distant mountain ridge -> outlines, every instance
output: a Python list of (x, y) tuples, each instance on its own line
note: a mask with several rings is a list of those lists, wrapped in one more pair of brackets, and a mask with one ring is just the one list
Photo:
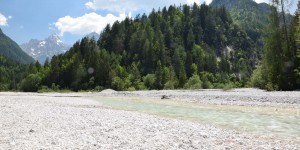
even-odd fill
[(34, 62), (34, 59), (32, 58), (23, 51), (22, 50), (17, 43), (3, 33), (1, 29), (0, 30), (0, 55), (2, 55), (14, 61), (19, 63), (26, 64)]
[(100, 38), (100, 34), (96, 33), (97, 32), (92, 32), (88, 34), (84, 37), (90, 38), (88, 39), (93, 39), (93, 37), (96, 41)]
[(69, 50), (70, 47), (68, 45), (64, 44), (59, 35), (55, 34), (54, 34), (43, 40), (32, 39), (27, 43), (25, 43), (19, 46), (25, 51), (25, 52), (36, 60), (43, 64), (47, 58), (51, 59), (52, 57), (53, 56), (59, 54), (64, 53)]

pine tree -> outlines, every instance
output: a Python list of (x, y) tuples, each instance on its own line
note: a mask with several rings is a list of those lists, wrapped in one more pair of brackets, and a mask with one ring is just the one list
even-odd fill
[(158, 89), (162, 89), (164, 84), (163, 81), (163, 71), (164, 73), (161, 62), (159, 61), (158, 61), (156, 69), (155, 76), (156, 82), (155, 80), (156, 84), (156, 88)]
[[(293, 65), (294, 56), (293, 56), (289, 40), (290, 40), (287, 30), (285, 15), (285, 1), (281, 0), (272, 0), (269, 31), (265, 48), (265, 55), (262, 66), (262, 77), (266, 81), (264, 89), (272, 90), (289, 90), (293, 89), (294, 84), (292, 71)], [(278, 11), (281, 10), (282, 17)], [(279, 24), (283, 21), (283, 25)]]
[(298, 23), (296, 29), (297, 29), (295, 35), (296, 33), (296, 41), (297, 45), (296, 52), (296, 57), (295, 66), (296, 66), (294, 71), (295, 73), (296, 83), (295, 87), (298, 88), (300, 88), (300, 14), (299, 10), (300, 12), (300, 1), (298, 4), (298, 14), (299, 12), (298, 16), (297, 15), (298, 19)]
[(49, 65), (49, 58), (47, 57), (44, 64), (44, 67), (48, 67)]
[(272, 12), (270, 16), (270, 21), (271, 23), (269, 27), (269, 35), (267, 39), (265, 55), (263, 67), (263, 75), (267, 75), (265, 77), (267, 82), (266, 87), (269, 90), (278, 90), (281, 84), (280, 81), (282, 73), (283, 64), (282, 57), (283, 59), (282, 38), (281, 31), (279, 23), (280, 23), (279, 17), (278, 14), (277, 9), (276, 7), (272, 7)]

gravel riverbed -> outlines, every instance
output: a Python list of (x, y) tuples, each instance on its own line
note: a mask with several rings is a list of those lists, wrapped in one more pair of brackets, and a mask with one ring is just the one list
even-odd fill
[(165, 94), (171, 99), (193, 101), (198, 101), (202, 103), (240, 105), (257, 105), (277, 107), (277, 106), (298, 109), (300, 97), (299, 92), (275, 92), (271, 93), (252, 89), (246, 89), (242, 90), (224, 91), (219, 90), (201, 91), (153, 91), (131, 92), (118, 92), (107, 90), (100, 93), (71, 93), (67, 94), (55, 93), (0, 93), (0, 149), (99, 149), (300, 149), (300, 140), (284, 139), (268, 135), (261, 135), (241, 132), (229, 129), (218, 128), (211, 125), (192, 122), (190, 121), (168, 118), (137, 112), (120, 110), (116, 110), (102, 106), (99, 102), (90, 98), (95, 96), (146, 97), (153, 97), (158, 99)]
[(204, 103), (209, 104), (226, 105), (230, 105), (265, 106), (287, 107), (291, 107), (300, 108), (300, 91), (282, 91), (278, 92), (276, 91), (268, 92), (263, 90), (248, 88), (243, 89), (234, 89), (226, 91), (217, 89), (207, 90), (163, 90), (159, 91), (155, 90), (149, 91), (135, 91), (131, 92), (127, 91), (122, 92), (118, 92), (111, 90), (105, 90), (99, 94), (105, 96), (135, 97), (148, 98), (146, 97), (159, 98), (165, 96), (170, 99), (191, 102)]

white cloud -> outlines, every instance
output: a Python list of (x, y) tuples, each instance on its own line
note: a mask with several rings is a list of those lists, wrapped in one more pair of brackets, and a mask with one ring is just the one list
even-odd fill
[(7, 20), (8, 20), (4, 15), (0, 13), (0, 26), (8, 26)]
[(191, 5), (195, 3), (198, 4), (200, 4), (200, 1), (198, 0), (187, 0), (187, 4)]
[[(106, 10), (112, 12), (124, 13), (125, 12), (134, 12), (138, 10), (141, 10), (146, 12), (150, 12), (153, 8), (158, 9), (159, 7), (161, 8), (165, 6), (169, 6), (174, 4), (178, 5), (183, 4), (187, 4), (191, 5), (195, 2), (198, 4), (204, 3), (209, 4), (213, 1), (211, 0), (147, 0), (143, 1), (139, 0), (90, 0), (89, 2), (85, 3), (85, 6), (90, 9), (97, 10)], [(269, 0), (254, 0), (258, 3), (263, 3), (261, 2), (269, 3)]]
[(12, 16), (8, 16), (8, 19), (12, 19), (13, 17)]
[(139, 8), (143, 7), (143, 2), (141, 3), (135, 3), (135, 1), (125, 0), (93, 0), (88, 2), (84, 5), (88, 8), (95, 10), (99, 9), (111, 11), (109, 12), (117, 12), (121, 13), (134, 11)]
[[(199, 4), (204, 2), (204, 0), (175, 0), (177, 1), (171, 0), (147, 0), (143, 1), (137, 0), (92, 0), (86, 3), (85, 2), (85, 6), (90, 9), (97, 10), (106, 10), (112, 12), (124, 13), (125, 12), (134, 12), (138, 10), (141, 10), (145, 12), (149, 12), (154, 8), (156, 9), (161, 8), (165, 6), (168, 6), (176, 4), (177, 6), (181, 4), (192, 4), (195, 2)], [(211, 2), (211, 0), (205, 0), (207, 4)]]
[(258, 3), (264, 3), (262, 2), (266, 3), (269, 3), (269, 0), (254, 0)]
[(118, 20), (121, 21), (125, 19), (127, 15), (123, 14), (118, 15), (120, 16), (115, 16), (111, 14), (107, 14), (106, 16), (102, 16), (92, 12), (93, 13), (86, 14), (82, 16), (75, 18), (68, 16), (63, 17), (58, 19), (58, 21), (54, 23), (54, 26), (59, 30), (61, 35), (62, 35), (66, 32), (73, 33), (71, 34), (84, 35), (92, 32), (96, 32), (99, 33), (104, 29), (107, 24), (112, 24), (116, 21)]

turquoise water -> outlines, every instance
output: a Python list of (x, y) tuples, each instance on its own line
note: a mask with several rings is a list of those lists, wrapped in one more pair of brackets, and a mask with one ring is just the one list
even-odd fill
[[(96, 98), (103, 106), (110, 107), (116, 109), (135, 111), (140, 112), (167, 117), (176, 118), (186, 120), (190, 120), (201, 123), (207, 124), (211, 124), (217, 126), (226, 128), (230, 128), (241, 131), (252, 132), (263, 134), (267, 134), (278, 135), (287, 138), (296, 138), (300, 140), (300, 120), (299, 111), (296, 113), (262, 113), (262, 111), (251, 110), (250, 106), (246, 109), (249, 111), (243, 111), (245, 106), (235, 106), (234, 105), (235, 109), (222, 109), (227, 106), (221, 106), (209, 105), (202, 105), (193, 103), (168, 101), (164, 100), (160, 101), (154, 100), (138, 100), (128, 99), (106, 98)], [(270, 109), (266, 109), (266, 111), (275, 111)]]

